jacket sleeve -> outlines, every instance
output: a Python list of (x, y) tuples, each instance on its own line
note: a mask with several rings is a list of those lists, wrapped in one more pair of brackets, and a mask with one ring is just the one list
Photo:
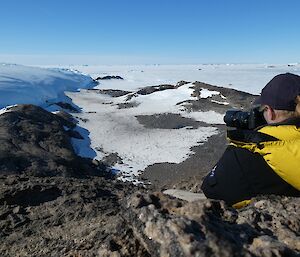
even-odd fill
[(243, 168), (237, 156), (240, 154), (238, 150), (245, 150), (232, 146), (228, 146), (221, 158), (215, 166), (205, 178), (201, 188), (208, 199), (209, 198), (213, 199), (224, 200), (227, 204), (231, 205), (241, 201), (250, 199), (253, 192), (250, 185), (245, 176)]

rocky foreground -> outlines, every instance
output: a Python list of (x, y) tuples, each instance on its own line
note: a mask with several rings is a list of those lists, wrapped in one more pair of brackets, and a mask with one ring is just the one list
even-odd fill
[(202, 200), (190, 203), (164, 195), (159, 192), (148, 193), (144, 190), (138, 191), (134, 188), (119, 182), (98, 177), (85, 179), (71, 178), (32, 178), (12, 175), (0, 178), (1, 189), (0, 208), (0, 248), (1, 256), (221, 256), (299, 256), (300, 248), (299, 232), (300, 228), (299, 214), (300, 198), (294, 198), (269, 196), (254, 199), (251, 205), (239, 211), (225, 205), (222, 201)]
[[(162, 194), (158, 186), (153, 189), (135, 186), (118, 181), (114, 176), (107, 172), (107, 164), (96, 162), (76, 156), (70, 142), (72, 137), (81, 137), (73, 129), (77, 123), (71, 116), (64, 112), (53, 114), (33, 105), (21, 105), (10, 109), (0, 117), (0, 256), (223, 256), (300, 256), (300, 220), (298, 212), (300, 205), (300, 199), (276, 196), (262, 196), (253, 199), (251, 204), (243, 209), (237, 210), (225, 205), (223, 201), (201, 200), (190, 203)], [(250, 95), (229, 91), (221, 94), (233, 95), (226, 100), (233, 106), (241, 106)], [(210, 103), (208, 98), (190, 103), (191, 108), (200, 109)], [(184, 188), (198, 190), (195, 181), (184, 182)], [(208, 86), (197, 82), (194, 88)], [(229, 107), (217, 105), (224, 110)]]

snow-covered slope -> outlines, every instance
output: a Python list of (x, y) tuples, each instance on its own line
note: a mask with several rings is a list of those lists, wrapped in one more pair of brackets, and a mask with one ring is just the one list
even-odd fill
[(39, 105), (44, 105), (46, 101), (57, 100), (64, 97), (64, 91), (75, 91), (80, 88), (85, 88), (93, 86), (93, 81), (91, 78), (80, 73), (65, 69), (47, 69), (36, 67), (32, 67), (10, 64), (0, 64), (0, 108), (10, 105), (19, 104), (27, 104), (29, 103)]

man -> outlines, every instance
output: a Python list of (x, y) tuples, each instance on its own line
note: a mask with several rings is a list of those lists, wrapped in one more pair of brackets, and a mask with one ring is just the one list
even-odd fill
[(240, 129), (229, 131), (228, 135), (230, 143), (223, 155), (216, 165), (203, 181), (202, 189), (207, 198), (220, 199), (235, 207), (241, 207), (249, 202), (252, 197), (259, 195), (271, 194), (291, 196), (300, 196), (300, 83), (300, 76), (289, 73), (276, 75), (262, 90), (261, 95), (255, 102), (256, 105), (260, 104), (260, 109), (267, 124), (252, 130), (246, 130)]

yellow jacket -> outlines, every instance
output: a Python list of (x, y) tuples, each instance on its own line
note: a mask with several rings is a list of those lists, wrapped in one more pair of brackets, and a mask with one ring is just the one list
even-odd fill
[(258, 129), (258, 133), (259, 132), (269, 135), (278, 139), (279, 140), (273, 141), (262, 142), (256, 143), (248, 143), (231, 140), (231, 145), (247, 149), (252, 152), (260, 154), (271, 168), (284, 180), (298, 190), (300, 190), (300, 129), (295, 125), (269, 125)]

